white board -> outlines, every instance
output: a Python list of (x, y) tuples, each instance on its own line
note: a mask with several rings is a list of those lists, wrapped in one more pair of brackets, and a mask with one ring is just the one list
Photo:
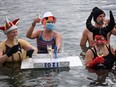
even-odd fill
[(78, 56), (74, 56), (62, 57), (60, 56), (59, 58), (55, 59), (51, 59), (48, 57), (46, 56), (50, 56), (48, 54), (44, 54), (40, 55), (42, 54), (36, 54), (38, 55), (34, 55), (33, 58), (28, 58), (22, 61), (21, 68), (22, 69), (26, 69), (41, 68), (50, 68), (65, 67), (70, 67), (79, 66), (83, 66), (82, 62)]

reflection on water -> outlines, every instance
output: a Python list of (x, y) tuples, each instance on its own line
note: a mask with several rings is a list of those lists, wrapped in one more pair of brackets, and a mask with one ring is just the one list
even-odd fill
[[(70, 70), (67, 66), (67, 68), (63, 68), (49, 69), (35, 69), (30, 71), (30, 73), (28, 73), (29, 74), (25, 76), (28, 76), (23, 78), (29, 78), (25, 80), (24, 79), (23, 85), (22, 83), (21, 87), (25, 86), (23, 87), (33, 87), (37, 86), (38, 87), (38, 86), (43, 87), (58, 87), (59, 82), (60, 82), (58, 78), (57, 77), (58, 74), (65, 71), (66, 72), (68, 72)], [(24, 70), (22, 71), (23, 73), (24, 76), (24, 72), (26, 75), (27, 73), (27, 70)]]
[[(16, 0), (0, 0), (0, 25), (3, 25), (4, 20), (4, 16), (9, 16), (7, 17), (11, 20), (16, 18), (20, 18), (19, 29), (19, 38), (22, 38), (29, 41), (29, 42), (35, 46), (35, 40), (30, 40), (25, 37), (25, 33), (29, 27), (32, 22), (33, 18), (38, 16), (41, 11), (41, 15), (42, 14), (46, 11), (52, 11), (52, 13), (56, 16), (57, 20), (56, 26), (57, 30), (58, 31), (62, 34), (63, 38), (63, 42), (64, 52), (71, 56), (79, 55), (81, 50), (79, 44), (82, 32), (85, 27), (85, 22), (91, 10), (94, 6), (97, 6), (103, 9), (106, 13), (106, 15), (109, 15), (109, 10), (112, 10), (114, 14), (114, 17), (116, 17), (116, 4), (115, 0)], [(97, 87), (116, 87), (116, 70), (97, 70), (99, 71), (85, 69), (85, 67), (75, 67), (59, 69), (38, 70), (20, 70), (20, 68), (14, 68), (12, 69), (0, 67), (0, 87)], [(0, 38), (1, 36), (0, 42), (5, 39), (5, 35), (0, 30)], [(112, 35), (111, 41), (111, 45), (115, 46), (116, 38), (115, 39)], [(44, 28), (42, 27), (37, 24), (36, 29), (40, 28)]]
[(103, 87), (101, 86), (110, 87), (115, 87), (116, 85), (116, 70), (110, 70), (102, 69), (98, 70), (92, 69), (85, 69), (85, 67), (73, 67), (69, 68), (69, 67), (62, 68), (44, 69), (40, 69), (22, 70), (18, 68), (16, 69), (15, 67), (15, 70), (10, 68), (9, 70), (9, 68), (1, 67), (2, 70), (0, 70), (0, 84), (4, 86), (0, 86), (2, 87), (96, 87), (98, 86)]
[(87, 77), (88, 81), (89, 79), (90, 81), (89, 87), (103, 86), (108, 87), (115, 87), (116, 85), (116, 75), (115, 77), (116, 73), (115, 72), (114, 74), (115, 70), (105, 70), (107, 69), (94, 70), (90, 69), (92, 70), (89, 69), (88, 71), (90, 74), (92, 73), (96, 74), (93, 76), (97, 75), (96, 76), (96, 78), (91, 76), (92, 77)]

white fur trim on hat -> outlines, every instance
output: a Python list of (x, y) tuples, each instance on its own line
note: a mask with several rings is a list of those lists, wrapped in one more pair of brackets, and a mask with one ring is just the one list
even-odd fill
[(4, 31), (5, 34), (15, 29), (17, 29), (19, 28), (15, 25), (12, 26), (7, 30)]

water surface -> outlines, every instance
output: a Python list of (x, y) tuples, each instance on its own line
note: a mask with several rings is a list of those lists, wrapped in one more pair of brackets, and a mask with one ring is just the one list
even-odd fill
[[(64, 51), (65, 52), (70, 56), (79, 56), (81, 50), (79, 45), (81, 36), (83, 31), (85, 27), (85, 22), (93, 7), (97, 6), (105, 11), (107, 19), (109, 16), (109, 10), (112, 10), (115, 18), (116, 18), (116, 2), (113, 0), (0, 0), (0, 25), (3, 25), (4, 23), (5, 16), (8, 16), (9, 20), (12, 20), (16, 18), (20, 18), (20, 23), (18, 24), (19, 30), (19, 38), (22, 38), (28, 41), (35, 46), (36, 46), (36, 44), (35, 40), (26, 39), (25, 34), (32, 22), (32, 20), (40, 14), (42, 14), (47, 11), (51, 11), (55, 16), (57, 19), (56, 26), (56, 30), (60, 32), (62, 34)], [(102, 87), (115, 87), (116, 85), (115, 75), (115, 71), (111, 71), (105, 70), (100, 71), (88, 70), (83, 67), (62, 68), (56, 69), (38, 70), (15, 70), (18, 68), (15, 68), (12, 70), (1, 67), (0, 74), (0, 87), (97, 87), (95, 86)], [(0, 30), (0, 38), (1, 36), (0, 42), (6, 38), (6, 36)], [(111, 44), (113, 45), (115, 44), (116, 40), (115, 36), (111, 35)], [(37, 23), (36, 29), (43, 29), (43, 27), (38, 24)]]

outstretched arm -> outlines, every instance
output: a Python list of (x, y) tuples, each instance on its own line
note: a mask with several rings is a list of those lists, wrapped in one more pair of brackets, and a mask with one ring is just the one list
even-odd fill
[(34, 49), (34, 52), (37, 53), (37, 48), (33, 46), (28, 42), (22, 39), (19, 40), (20, 43), (22, 48), (26, 51), (33, 49)]
[(61, 34), (57, 32), (55, 36), (55, 38), (57, 49), (58, 53), (60, 51), (62, 42), (62, 38)]

